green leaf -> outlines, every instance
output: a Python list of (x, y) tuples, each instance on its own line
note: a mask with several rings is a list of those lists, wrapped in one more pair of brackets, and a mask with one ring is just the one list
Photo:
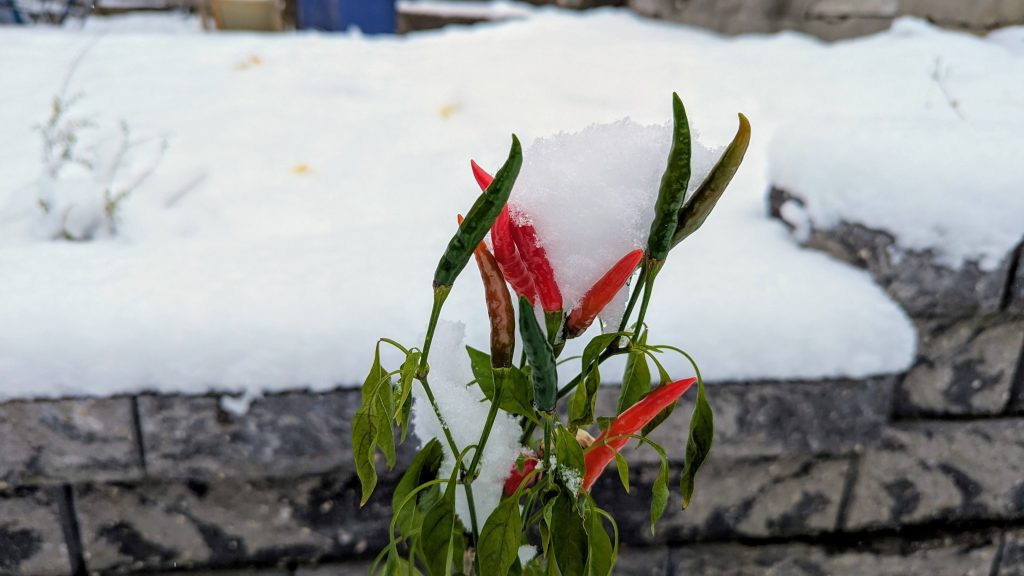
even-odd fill
[(481, 532), (477, 550), (477, 559), (480, 564), (481, 574), (493, 574), (497, 575), (506, 574), (516, 560), (523, 529), (518, 500), (514, 498), (505, 498), (488, 518)]
[(582, 385), (575, 390), (569, 404), (569, 424), (573, 429), (589, 425), (593, 422), (597, 393), (600, 386), (600, 369), (596, 366), (585, 374)]
[(558, 464), (558, 474), (566, 488), (570, 490), (574, 495), (579, 493), (585, 473), (585, 461), (583, 451), (574, 434), (559, 425), (555, 430), (555, 453)]
[[(499, 407), (503, 410), (512, 414), (525, 417), (533, 421), (539, 421), (532, 404), (532, 392), (528, 377), (520, 370), (514, 366), (507, 369), (502, 369), (506, 379), (502, 388)], [(487, 399), (493, 401), (495, 372), (491, 365), (490, 356), (483, 352), (468, 346), (466, 347), (470, 360), (470, 364), (475, 380)]]
[(614, 564), (612, 543), (603, 525), (602, 516), (597, 511), (593, 500), (588, 498), (586, 518), (589, 550), (586, 573), (590, 576), (610, 576)]
[[(676, 407), (676, 403), (673, 403), (657, 414), (642, 430), (641, 435), (646, 437), (651, 432), (661, 424), (672, 414)], [(649, 348), (644, 351), (655, 364), (658, 370), (660, 382), (658, 386), (663, 386), (671, 383), (671, 377), (667, 371), (655, 355), (659, 351), (655, 349)]]
[(421, 546), (426, 558), (428, 571), (433, 576), (448, 576), (449, 568), (454, 559), (453, 532), (456, 526), (455, 503), (455, 494), (456, 486), (454, 482), (450, 482), (444, 494), (427, 512), (423, 522), (421, 534)]
[(646, 437), (665, 421), (669, 418), (676, 408), (677, 403), (673, 403), (661, 411), (643, 428), (641, 435)]
[(627, 494), (630, 492), (629, 474), (629, 469), (628, 464), (624, 457), (617, 451), (615, 451), (614, 456), (620, 481), (624, 488)]
[(408, 560), (400, 556), (393, 548), (389, 553), (387, 562), (384, 573), (387, 576), (422, 576), (422, 573)]
[(702, 380), (698, 378), (698, 394), (696, 403), (691, 417), (690, 432), (686, 450), (686, 459), (681, 478), (681, 488), (684, 509), (689, 506), (694, 491), (695, 477), (699, 470), (706, 460), (711, 450), (714, 433), (714, 420), (713, 413), (707, 398)]
[(386, 458), (389, 470), (394, 467), (396, 460), (396, 451), (395, 432), (391, 425), (394, 418), (393, 411), (394, 406), (390, 380), (379, 387), (383, 391), (375, 397), (372, 412), (377, 434), (376, 443)]
[(668, 480), (669, 469), (667, 460), (662, 456), (661, 465), (659, 473), (652, 487), (651, 514), (651, 532), (654, 534), (657, 521), (662, 517), (667, 506), (669, 495)]
[[(617, 415), (632, 406), (651, 390), (651, 375), (645, 353), (638, 349), (631, 349), (628, 354), (620, 393), (617, 408)], [(644, 344), (646, 340), (646, 332), (640, 337), (640, 343)]]
[(564, 491), (560, 491), (551, 509), (551, 520), (550, 525), (552, 545), (552, 549), (558, 569), (564, 576), (585, 574), (589, 547), (587, 534), (583, 519), (575, 504), (575, 498)]
[(418, 451), (396, 487), (392, 497), (392, 509), (395, 515), (396, 527), (400, 533), (409, 534), (415, 530), (422, 519), (417, 504), (424, 496), (422, 492), (416, 497), (414, 501), (404, 507), (401, 506), (407, 497), (419, 486), (436, 478), (443, 458), (443, 452), (440, 442), (436, 439), (431, 439), (423, 448)]
[(494, 395), (493, 370), (491, 363), (490, 356), (486, 353), (468, 346), (466, 346), (472, 372), (477, 383), (484, 395), (488, 400), (492, 400)]
[[(374, 463), (375, 450), (382, 441), (386, 442), (381, 448), (389, 460), (389, 467), (394, 461), (394, 439), (390, 419), (393, 407), (390, 378), (380, 363), (380, 343), (375, 348), (374, 361), (361, 389), (361, 404), (353, 419), (352, 438), (353, 454), (362, 489), (361, 506), (366, 504), (377, 483), (377, 475)], [(382, 390), (386, 390), (386, 396), (382, 397)]]
[(585, 347), (581, 362), (581, 375), (583, 379), (582, 385), (577, 388), (569, 402), (569, 423), (572, 428), (589, 425), (594, 419), (594, 408), (596, 401), (596, 395), (600, 385), (599, 357), (608, 347), (624, 334), (616, 332), (597, 335)]
[(685, 203), (678, 213), (676, 230), (672, 239), (673, 248), (701, 227), (725, 191), (743, 161), (750, 139), (750, 123), (743, 114), (739, 114), (739, 127), (733, 140), (692, 197)]
[(415, 376), (417, 372), (420, 358), (420, 352), (410, 352), (401, 366), (398, 389), (399, 389), (399, 397), (396, 403), (396, 419), (401, 428), (401, 442), (405, 441), (411, 410), (411, 406), (412, 402), (411, 397)]
[(581, 373), (586, 373), (596, 362), (605, 349), (619, 338), (629, 333), (613, 332), (600, 334), (594, 337), (585, 347), (581, 362), (582, 366)]
[(512, 366), (507, 373), (507, 379), (502, 389), (502, 395), (500, 407), (507, 412), (525, 417), (534, 422), (539, 423), (539, 418), (533, 407), (532, 396), (532, 388), (527, 374), (518, 368)]
[(374, 459), (377, 431), (373, 416), (367, 406), (361, 406), (354, 416), (352, 431), (352, 445), (357, 474), (360, 480), (362, 491), (360, 506), (365, 505), (377, 485), (377, 475), (374, 463)]

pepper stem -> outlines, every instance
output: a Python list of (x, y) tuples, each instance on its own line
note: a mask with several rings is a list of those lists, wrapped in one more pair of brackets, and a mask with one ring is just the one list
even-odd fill
[(622, 317), (618, 331), (623, 333), (628, 325), (630, 317), (641, 292), (646, 284), (646, 279), (648, 272), (648, 265), (646, 259), (641, 266), (641, 270), (633, 289), (628, 304)]
[(636, 324), (637, 329), (636, 334), (641, 331), (653, 290), (653, 286), (657, 276), (664, 264), (664, 260), (649, 259), (647, 262), (647, 273), (643, 287), (644, 291), (640, 309)]
[(438, 322), (441, 309), (452, 288), (449, 284), (434, 287), (433, 292), (433, 304), (430, 318), (425, 338), (419, 366), (417, 373), (418, 378), (425, 380), (428, 370), (428, 357), (434, 333)]
[(489, 412), (472, 460), (468, 470), (468, 482), (474, 481), (478, 474), (478, 469), (484, 450), (487, 441), (499, 408), (502, 391), (509, 373), (509, 368), (493, 368), (494, 382), (493, 395)]

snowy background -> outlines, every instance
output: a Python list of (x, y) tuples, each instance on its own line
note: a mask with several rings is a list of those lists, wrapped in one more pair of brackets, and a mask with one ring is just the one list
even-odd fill
[[(433, 268), (456, 223), (477, 194), (468, 159), (496, 170), (515, 131), (527, 148), (523, 180), (529, 177), (532, 141), (628, 118), (641, 125), (669, 123), (671, 91), (679, 91), (704, 145), (721, 147), (732, 138), (738, 111), (750, 117), (754, 136), (743, 168), (706, 226), (673, 252), (660, 278), (650, 316), (652, 340), (680, 345), (696, 356), (707, 379), (860, 376), (904, 370), (915, 357), (914, 331), (905, 315), (865, 273), (800, 247), (782, 224), (767, 217), (767, 191), (774, 182), (808, 197), (808, 223), (868, 222), (896, 231), (905, 248), (932, 248), (952, 267), (971, 259), (989, 268), (1019, 240), (1024, 227), (1024, 29), (1006, 29), (981, 38), (935, 29), (920, 21), (900, 20), (889, 33), (830, 45), (796, 34), (727, 38), (612, 11), (533, 10), (513, 21), (391, 38), (308, 34), (203, 34), (196, 21), (164, 16), (88, 21), (85, 30), (0, 30), (0, 398), (161, 392), (259, 391), (358, 384), (366, 374), (377, 336), (418, 345), (429, 311)], [(82, 133), (85, 148), (115, 138), (122, 119), (140, 136), (166, 139), (168, 148), (155, 173), (123, 204), (117, 236), (79, 244), (40, 238), (36, 198), (43, 165), (38, 131), (72, 64), (87, 49), (70, 82), (70, 92), (83, 94), (75, 109), (95, 125)], [(566, 173), (566, 194), (537, 230), (566, 236), (600, 242), (611, 210), (631, 188), (626, 184), (593, 187)], [(469, 343), (486, 347), (486, 316), (473, 263), (454, 289), (443, 317), (465, 322)], [(616, 163), (595, 154), (577, 167), (601, 182), (637, 183), (636, 167), (653, 165), (643, 146), (616, 146), (595, 139), (595, 149), (614, 149)], [(535, 155), (536, 173), (557, 173), (556, 155)], [(677, 378), (687, 375), (682, 363), (668, 361)]]

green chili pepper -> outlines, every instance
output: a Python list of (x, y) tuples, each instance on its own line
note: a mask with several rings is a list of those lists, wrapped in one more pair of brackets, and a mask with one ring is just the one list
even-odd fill
[(696, 230), (702, 225), (721, 197), (743, 161), (750, 139), (750, 123), (743, 114), (739, 114), (739, 128), (734, 138), (714, 167), (691, 198), (683, 206), (678, 213), (677, 227), (672, 239), (673, 248)]
[(673, 140), (667, 166), (663, 175), (655, 210), (655, 216), (651, 226), (646, 254), (648, 259), (662, 261), (666, 258), (672, 245), (673, 236), (676, 230), (679, 211), (683, 204), (691, 173), (691, 137), (684, 107), (678, 95), (673, 92), (673, 111), (674, 117)]
[(507, 202), (522, 164), (522, 152), (520, 142), (514, 134), (508, 158), (496, 175), (492, 183), (478, 198), (467, 214), (464, 223), (451, 239), (445, 252), (441, 258), (436, 269), (433, 282), (435, 289), (442, 286), (452, 286), (457, 277), (465, 267), (477, 246), (488, 232)]
[(555, 359), (552, 347), (537, 320), (532, 306), (526, 297), (521, 296), (519, 302), (519, 326), (527, 359), (531, 367), (531, 376), (534, 388), (534, 403), (539, 410), (549, 413), (554, 411), (557, 398), (557, 372)]

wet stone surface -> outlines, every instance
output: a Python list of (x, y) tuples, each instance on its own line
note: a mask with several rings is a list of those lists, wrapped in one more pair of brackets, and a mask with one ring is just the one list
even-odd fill
[(718, 457), (714, 454), (698, 475), (694, 499), (684, 512), (679, 494), (679, 467), (675, 467), (670, 477), (670, 498), (665, 514), (657, 525), (657, 531), (652, 536), (650, 528), (650, 494), (658, 469), (649, 465), (631, 467), (631, 494), (625, 493), (614, 470), (607, 471), (595, 486), (593, 493), (598, 505), (615, 513), (623, 542), (640, 545), (696, 540), (797, 535), (809, 535), (834, 530), (850, 463), (845, 458), (774, 457), (733, 459)]
[(665, 546), (645, 548), (639, 547), (621, 546), (615, 568), (613, 572), (615, 576), (666, 576), (669, 572), (669, 549)]
[[(842, 222), (832, 229), (811, 229), (802, 243), (869, 271), (875, 279), (910, 316), (917, 318), (937, 317), (960, 318), (997, 313), (1001, 310), (1003, 292), (1018, 254), (1011, 252), (992, 270), (985, 269), (974, 262), (966, 262), (957, 270), (939, 262), (931, 251), (908, 250), (900, 247), (897, 238), (887, 231), (873, 229), (860, 224)], [(784, 221), (781, 206), (788, 202), (804, 203), (801, 199), (783, 190), (772, 189), (769, 202), (772, 215)]]
[(142, 473), (133, 425), (131, 402), (129, 398), (77, 399), (9, 402), (0, 406), (0, 491), (6, 487), (94, 480), (111, 481), (138, 478)]
[[(731, 458), (750, 456), (772, 456), (789, 454), (812, 455), (841, 455), (853, 453), (878, 440), (888, 418), (895, 381), (891, 376), (860, 381), (838, 380), (814, 382), (739, 382), (708, 384), (707, 392), (715, 414), (714, 454)], [(693, 405), (689, 393), (678, 406), (673, 416), (652, 433), (652, 439), (667, 447), (669, 458), (683, 460), (684, 450), (671, 448), (684, 445), (689, 433), (689, 418)], [(619, 387), (604, 387), (599, 393), (597, 407), (598, 415), (614, 414), (619, 392)], [(631, 460), (642, 462), (657, 462), (657, 456), (649, 450), (630, 451)]]
[(1004, 411), (1010, 401), (1022, 348), (1024, 348), (1024, 320), (1006, 315), (996, 315), (953, 322), (934, 320), (916, 322), (919, 333), (919, 358), (900, 384), (897, 394), (897, 412), (904, 416), (920, 416), (954, 414), (998, 414)]
[(688, 546), (672, 549), (671, 556), (675, 574), (699, 574), (703, 576), (825, 576), (832, 575), (855, 576), (895, 576), (918, 575), (941, 576), (989, 576), (998, 548), (998, 538), (992, 534), (960, 540), (944, 540), (878, 549), (861, 546), (851, 549), (838, 551), (807, 544), (786, 544), (751, 546), (735, 544), (719, 544)]
[(880, 446), (865, 453), (861, 459), (844, 528), (851, 531), (923, 524), (934, 522), (950, 524), (965, 520), (1018, 520), (1024, 517), (1024, 419), (1008, 419), (971, 422), (920, 422), (897, 425), (887, 430)]
[(300, 566), (294, 571), (294, 576), (363, 576), (370, 574), (370, 570), (372, 566), (372, 562), (355, 562), (348, 563), (313, 566)]
[(234, 567), (251, 563), (267, 565), (295, 562), (309, 563), (360, 557), (379, 549), (387, 542), (386, 529), (390, 516), (390, 478), (386, 478), (369, 503), (360, 509), (358, 481), (352, 477), (322, 476), (276, 482), (225, 481), (87, 486), (76, 488), (76, 502), (86, 562), (90, 569), (110, 573), (177, 568), (207, 568)]
[(269, 396), (255, 401), (245, 414), (235, 414), (225, 411), (217, 397), (171, 396), (142, 396), (138, 401), (148, 474), (159, 479), (264, 478), (294, 476), (351, 468), (351, 422), (358, 407), (358, 391), (337, 391), (323, 394), (298, 392)]
[(999, 562), (999, 570), (997, 576), (1024, 576), (1024, 529), (1008, 532), (1004, 536), (1004, 542), (1001, 555)]
[(61, 497), (60, 488), (33, 488), (0, 492), (0, 574), (18, 574), (42, 576), (65, 576), (72, 572), (61, 521), (59, 501)]
[(1016, 315), (1024, 315), (1024, 249), (1018, 249), (1018, 255), (1015, 275), (1008, 287), (1008, 291), (1005, 296), (1007, 307), (1007, 311)]

